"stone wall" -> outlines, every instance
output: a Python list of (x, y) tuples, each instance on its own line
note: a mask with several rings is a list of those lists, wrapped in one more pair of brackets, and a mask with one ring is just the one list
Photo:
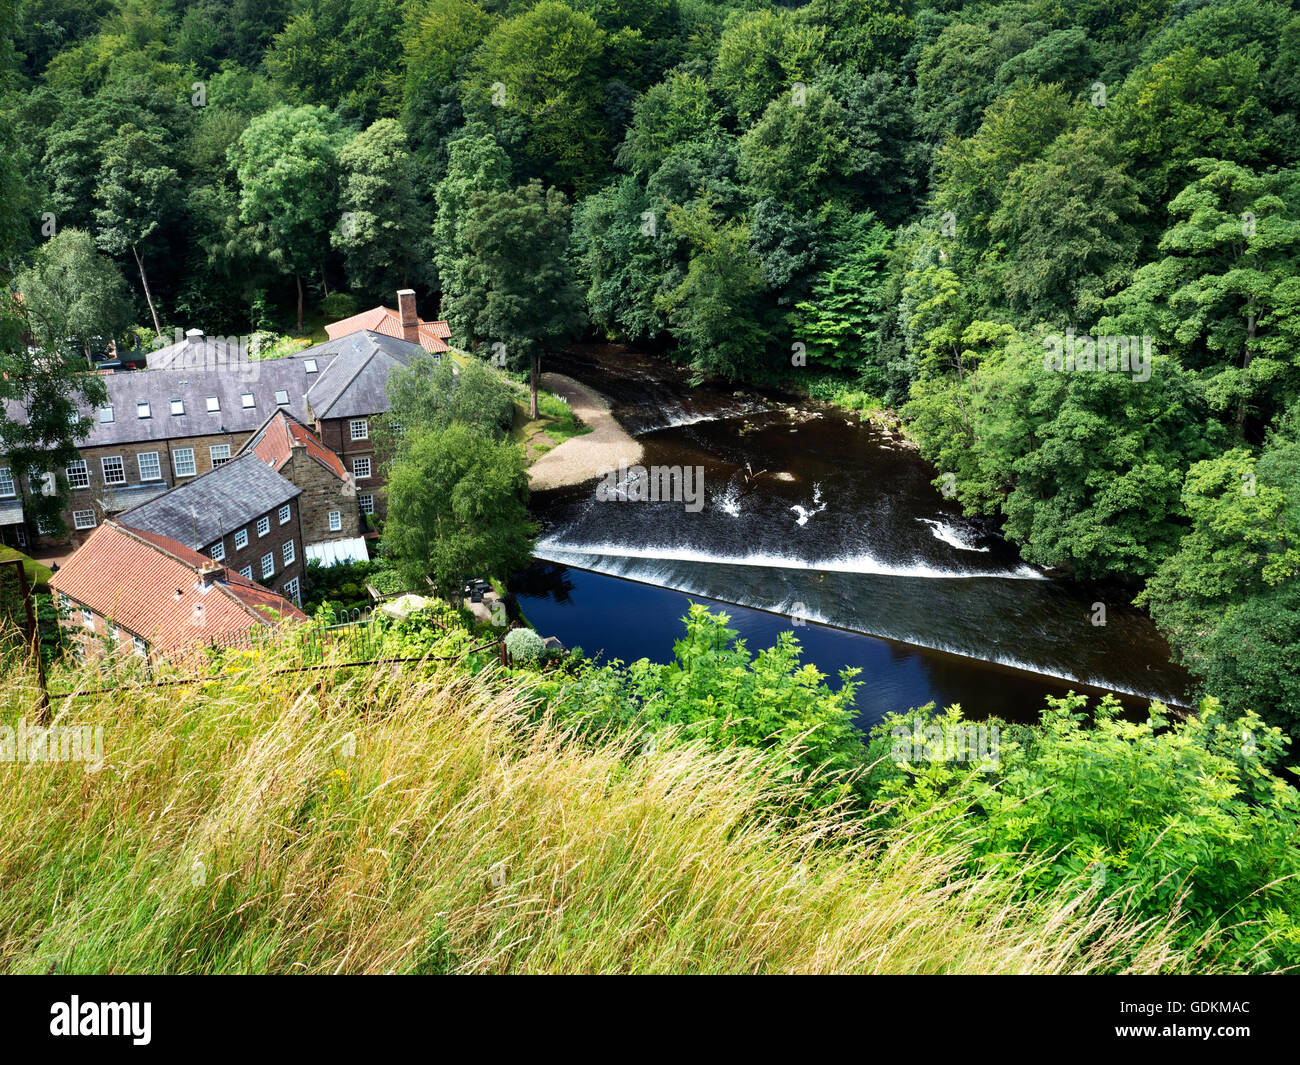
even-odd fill
[[(357, 502), (355, 489), (310, 455), (304, 445), (295, 444), (290, 458), (278, 472), (302, 490), (297, 502), (301, 517), (302, 535), (305, 544), (354, 538), (363, 535), (364, 529)], [(338, 512), (340, 526), (339, 530), (330, 530), (330, 512)]]

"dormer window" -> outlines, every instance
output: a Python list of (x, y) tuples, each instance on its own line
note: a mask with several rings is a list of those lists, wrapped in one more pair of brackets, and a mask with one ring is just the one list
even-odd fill
[(170, 413), (174, 416), (185, 415), (185, 410), (184, 401), (181, 399), (174, 399), (170, 401)]
[(212, 413), (218, 412), (221, 410), (219, 397), (212, 396), (206, 398), (206, 408), (207, 412)]
[(114, 420), (114, 409), (111, 404), (99, 408), (99, 421), (102, 423), (112, 423)]
[(146, 419), (151, 418), (151, 408), (149, 402), (137, 402), (137, 417), (140, 419)]
[(253, 394), (249, 393), (241, 394), (241, 400), (242, 408), (247, 409), (255, 407), (255, 398)]

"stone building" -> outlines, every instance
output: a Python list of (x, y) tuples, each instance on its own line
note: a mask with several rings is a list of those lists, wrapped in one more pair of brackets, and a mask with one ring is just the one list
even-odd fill
[(118, 524), (137, 531), (164, 536), (276, 591), (295, 602), (300, 601), (305, 567), (305, 554), (298, 499), (302, 491), (250, 451), (143, 504), (119, 514)]
[(101, 524), (51, 580), (62, 624), (84, 653), (130, 654), (159, 659), (174, 658), (211, 644), (227, 646), (244, 642), (255, 629), (308, 620), (294, 604), (206, 556), (164, 536), (131, 529), (112, 521)]
[[(383, 515), (382, 484), (369, 432), (374, 418), (388, 410), (387, 383), (389, 373), (426, 353), (419, 344), (375, 332), (356, 332), (283, 358), (250, 361), (240, 347), (216, 346), (193, 329), (187, 341), (158, 352), (158, 368), (102, 375), (108, 395), (104, 406), (81, 413), (91, 421), (91, 431), (79, 448), (80, 458), (54, 475), (66, 479), (70, 497), (64, 513), (68, 541), (82, 543), (99, 523), (222, 466), (279, 410), (308, 427), (342, 458), (345, 470), (355, 479), (357, 505), (363, 512)], [(22, 500), (44, 491), (45, 475), (22, 482), (7, 474), (0, 458), (0, 539), (17, 547), (53, 534), (27, 521)]]
[(324, 446), (308, 428), (284, 411), (277, 411), (246, 443), (241, 454), (253, 454), (301, 490), (298, 505), (306, 558), (328, 566), (340, 561), (364, 561), (369, 557), (365, 541), (366, 529), (358, 504), (355, 484), (339, 456)]

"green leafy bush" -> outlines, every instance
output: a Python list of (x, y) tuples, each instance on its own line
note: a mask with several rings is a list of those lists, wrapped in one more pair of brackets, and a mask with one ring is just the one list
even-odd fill
[(662, 726), (676, 726), (684, 739), (702, 741), (715, 750), (737, 745), (778, 752), (792, 778), (814, 781), (813, 791), (828, 804), (851, 792), (865, 764), (865, 747), (852, 713), (856, 670), (844, 670), (840, 689), (834, 692), (814, 665), (800, 663), (801, 649), (792, 632), (782, 633), (776, 645), (752, 655), (728, 624), (729, 616), (693, 603), (685, 619), (686, 636), (675, 644), (674, 661), (661, 665), (644, 659), (628, 665), (595, 666), (588, 662), (576, 663), (575, 674), (551, 681), (542, 689), (555, 713), (589, 731), (598, 732), (636, 725), (650, 731)]
[(541, 658), (545, 649), (542, 639), (534, 630), (526, 628), (516, 628), (508, 632), (505, 638), (506, 649), (512, 661), (518, 664), (536, 664)]
[(321, 301), (320, 307), (327, 320), (332, 322), (350, 317), (360, 311), (360, 304), (356, 297), (349, 293), (336, 291), (324, 297)]
[[(1117, 896), (1144, 916), (1162, 919), (1181, 909), (1180, 940), (1190, 947), (1208, 933), (1219, 933), (1231, 966), (1247, 971), (1300, 965), (1300, 853), (1295, 844), (1300, 828), (1300, 793), (1269, 769), (1282, 757), (1288, 739), (1251, 712), (1233, 720), (1210, 698), (1186, 721), (1170, 721), (1158, 702), (1145, 723), (1124, 720), (1113, 695), (1096, 705), (1091, 726), (1085, 724), (1086, 696), (1049, 697), (1040, 727), (1007, 729), (993, 759), (981, 765), (945, 759), (897, 759), (895, 728), (911, 729), (913, 717), (892, 718), (874, 730), (870, 754), (877, 763), (876, 797), (888, 804), (888, 817), (898, 823), (931, 824), (970, 844), (979, 866), (1019, 866), (1038, 858), (1035, 885), (1046, 894), (1072, 879), (1104, 896)], [(964, 724), (956, 707), (940, 720), (946, 730)]]

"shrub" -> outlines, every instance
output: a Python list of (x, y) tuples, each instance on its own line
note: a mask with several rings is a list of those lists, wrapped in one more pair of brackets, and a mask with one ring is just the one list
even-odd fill
[(540, 660), (545, 649), (542, 640), (534, 630), (526, 628), (516, 628), (507, 633), (505, 640), (506, 649), (512, 661), (519, 664), (535, 664)]
[[(912, 725), (911, 717), (891, 718), (874, 731), (870, 754), (885, 768), (877, 797), (890, 801), (890, 817), (915, 828), (930, 826), (970, 845), (982, 870), (1043, 860), (1033, 879), (1047, 893), (1072, 879), (1090, 878), (1099, 896), (1115, 898), (1141, 917), (1160, 919), (1182, 910), (1180, 941), (1188, 947), (1210, 933), (1227, 943), (1226, 958), (1243, 971), (1300, 965), (1300, 853), (1293, 844), (1300, 830), (1300, 793), (1269, 770), (1282, 756), (1288, 739), (1251, 712), (1233, 720), (1210, 698), (1187, 721), (1167, 721), (1158, 702), (1144, 724), (1124, 720), (1114, 696), (1103, 697), (1086, 725), (1086, 696), (1072, 694), (1049, 699), (1039, 727), (1006, 729), (992, 764), (972, 765), (940, 758), (910, 761), (889, 757), (894, 727)], [(938, 722), (941, 729), (962, 724), (960, 709), (952, 708)]]
[(358, 299), (350, 293), (336, 291), (323, 298), (320, 305), (321, 311), (330, 322), (350, 317), (358, 312), (360, 308)]

